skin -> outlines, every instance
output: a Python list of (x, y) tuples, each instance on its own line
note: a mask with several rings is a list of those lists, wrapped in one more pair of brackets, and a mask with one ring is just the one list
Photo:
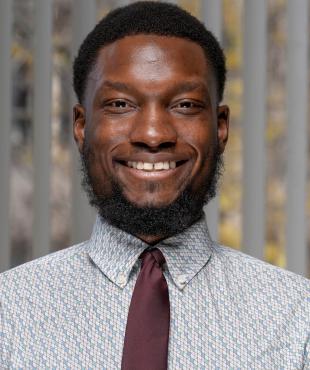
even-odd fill
[[(148, 206), (161, 207), (173, 202), (186, 186), (191, 183), (193, 191), (200, 191), (210, 171), (210, 153), (217, 145), (222, 154), (228, 139), (229, 117), (229, 108), (225, 105), (218, 105), (215, 76), (207, 61), (202, 48), (194, 42), (180, 38), (150, 35), (136, 35), (126, 37), (102, 48), (98, 55), (97, 62), (89, 76), (83, 102), (74, 106), (74, 137), (80, 152), (86, 142), (92, 149), (93, 156), (90, 171), (97, 181), (94, 191), (103, 194), (111, 195), (111, 177), (122, 186), (124, 195), (129, 201), (140, 207)], [(175, 169), (152, 173), (146, 173), (126, 166), (124, 161), (160, 162), (166, 160), (186, 161)], [(141, 239), (149, 243), (153, 243), (162, 238), (149, 235), (136, 235)]]

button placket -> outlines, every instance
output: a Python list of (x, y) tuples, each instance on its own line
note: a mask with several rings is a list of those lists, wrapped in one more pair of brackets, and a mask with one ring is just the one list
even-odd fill
[(177, 279), (178, 284), (183, 287), (186, 285), (187, 280), (187, 276), (183, 274), (182, 274), (178, 276)]
[(126, 278), (125, 274), (121, 272), (120, 274), (119, 272), (117, 279), (117, 283), (122, 286), (124, 286), (126, 283)]

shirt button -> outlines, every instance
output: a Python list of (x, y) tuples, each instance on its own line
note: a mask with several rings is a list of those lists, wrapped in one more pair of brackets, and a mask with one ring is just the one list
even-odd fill
[(124, 273), (120, 273), (117, 278), (117, 283), (120, 285), (124, 285), (126, 282), (126, 277)]
[(185, 285), (187, 280), (187, 276), (185, 275), (179, 275), (177, 278), (178, 283), (181, 285)]

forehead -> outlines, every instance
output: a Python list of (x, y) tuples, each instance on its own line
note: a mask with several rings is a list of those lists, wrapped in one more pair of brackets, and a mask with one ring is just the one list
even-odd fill
[(127, 36), (104, 47), (99, 52), (95, 65), (90, 73), (88, 80), (97, 85), (103, 83), (105, 79), (113, 80), (128, 79), (144, 82), (147, 80), (153, 82), (174, 80), (175, 81), (187, 79), (197, 79), (206, 82), (210, 88), (210, 84), (214, 85), (214, 76), (208, 62), (204, 51), (200, 45), (192, 41), (183, 38), (154, 35), (135, 35), (131, 36)]

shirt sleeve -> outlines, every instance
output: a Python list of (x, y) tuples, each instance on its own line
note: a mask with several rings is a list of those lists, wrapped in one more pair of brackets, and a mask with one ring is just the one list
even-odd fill
[(310, 370), (310, 333), (309, 333), (307, 342), (306, 343), (305, 348), (304, 365), (303, 370)]
[[(0, 289), (0, 369), (7, 369), (9, 368), (9, 364), (11, 353), (11, 346), (10, 342), (11, 338), (12, 330), (9, 324), (9, 322), (5, 316), (4, 308), (3, 297)], [(2, 283), (1, 276), (0, 277), (0, 288)]]
[(5, 345), (5, 341), (4, 326), (3, 308), (1, 302), (0, 303), (0, 368), (3, 368), (8, 365), (4, 362), (4, 356), (5, 348), (4, 350)]

